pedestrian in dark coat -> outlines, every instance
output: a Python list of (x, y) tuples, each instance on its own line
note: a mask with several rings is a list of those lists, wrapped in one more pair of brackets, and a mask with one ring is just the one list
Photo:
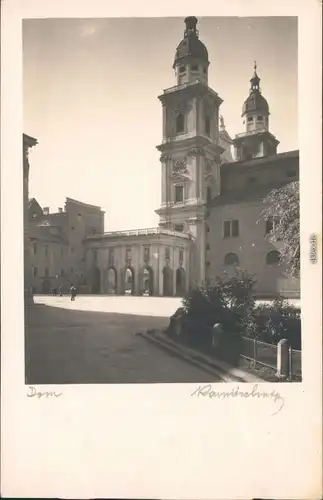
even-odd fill
[(75, 301), (76, 293), (76, 288), (73, 284), (70, 289), (71, 299), (71, 301)]

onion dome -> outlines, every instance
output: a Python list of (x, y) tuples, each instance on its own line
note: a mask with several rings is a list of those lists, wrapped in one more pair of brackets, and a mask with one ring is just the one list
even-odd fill
[(199, 39), (199, 34), (196, 27), (198, 21), (196, 17), (191, 16), (186, 18), (185, 19), (186, 28), (185, 30), (183, 39), (178, 46), (176, 51), (173, 68), (174, 67), (179, 64), (184, 58), (191, 57), (195, 59), (199, 59), (208, 64), (208, 52), (205, 46)]
[(250, 81), (251, 84), (249, 96), (245, 101), (243, 105), (242, 112), (242, 116), (251, 113), (256, 114), (254, 113), (258, 112), (262, 115), (269, 115), (269, 108), (267, 100), (262, 96), (259, 84), (260, 84), (260, 79), (256, 71), (257, 67), (255, 62), (254, 69), (254, 73)]

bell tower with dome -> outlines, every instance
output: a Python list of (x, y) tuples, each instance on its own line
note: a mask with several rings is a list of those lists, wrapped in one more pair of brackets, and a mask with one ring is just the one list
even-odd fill
[(279, 142), (274, 135), (269, 132), (269, 108), (267, 100), (262, 95), (260, 87), (260, 79), (257, 73), (257, 66), (255, 61), (253, 77), (250, 80), (250, 89), (248, 98), (244, 101), (242, 112), (242, 116), (245, 127), (245, 132), (238, 134), (233, 141), (235, 152), (236, 161), (243, 161), (255, 158), (277, 154), (277, 147)]
[(199, 33), (196, 28), (198, 22), (196, 17), (191, 16), (186, 18), (184, 35), (176, 50), (173, 66), (176, 84), (172, 87), (167, 89), (159, 96), (163, 109), (163, 141), (157, 148), (161, 153), (162, 185), (161, 206), (156, 212), (160, 217), (159, 226), (173, 231), (189, 233), (193, 241), (190, 267), (193, 273), (191, 284), (201, 284), (205, 278), (205, 253), (207, 225), (206, 220), (206, 202), (220, 193), (220, 155), (224, 150), (219, 144), (219, 110), (222, 100), (208, 85), (208, 70), (209, 66), (208, 51), (199, 38)]

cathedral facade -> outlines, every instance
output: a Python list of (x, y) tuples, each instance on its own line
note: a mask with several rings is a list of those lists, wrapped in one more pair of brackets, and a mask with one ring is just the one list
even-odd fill
[(158, 228), (108, 232), (97, 230), (93, 233), (86, 231), (74, 245), (78, 253), (78, 275), (82, 274), (82, 282), (74, 281), (93, 293), (170, 296), (181, 296), (191, 288), (208, 282), (214, 277), (232, 273), (238, 266), (256, 275), (256, 291), (259, 296), (268, 297), (280, 292), (289, 297), (299, 297), (299, 281), (287, 277), (279, 260), (279, 243), (274, 246), (267, 237), (272, 228), (269, 222), (261, 218), (264, 197), (273, 189), (298, 179), (299, 159), (298, 151), (277, 153), (278, 141), (269, 129), (269, 106), (262, 94), (256, 65), (250, 83), (249, 94), (242, 108), (243, 131), (232, 138), (227, 131), (220, 113), (221, 97), (208, 86), (209, 57), (206, 47), (200, 40), (195, 17), (186, 17), (184, 37), (177, 48), (173, 64), (175, 85), (163, 91), (159, 98), (163, 110), (162, 141), (157, 147), (160, 153), (161, 173), (161, 204), (156, 211), (159, 217)]

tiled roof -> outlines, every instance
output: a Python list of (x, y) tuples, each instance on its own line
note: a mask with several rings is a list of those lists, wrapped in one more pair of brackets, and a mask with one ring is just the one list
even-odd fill
[(239, 168), (242, 166), (250, 167), (263, 165), (264, 164), (268, 164), (276, 162), (280, 162), (286, 159), (295, 159), (299, 158), (299, 150), (290, 151), (267, 156), (240, 161), (235, 161), (228, 163), (227, 162), (223, 168), (224, 170), (231, 169)]
[(249, 186), (244, 189), (234, 190), (228, 191), (221, 194), (210, 201), (209, 206), (211, 207), (220, 205), (224, 205), (233, 203), (254, 202), (263, 200), (273, 189), (277, 189), (284, 186), (290, 182), (290, 180), (278, 183), (278, 182), (265, 185), (256, 185)]

